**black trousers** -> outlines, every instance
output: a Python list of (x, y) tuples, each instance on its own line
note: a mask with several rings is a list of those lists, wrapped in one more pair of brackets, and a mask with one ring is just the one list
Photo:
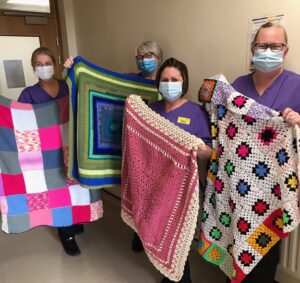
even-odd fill
[[(243, 283), (274, 283), (277, 267), (279, 263), (280, 259), (280, 245), (281, 241), (279, 241), (276, 245), (271, 248), (270, 250), (263, 258), (255, 267), (246, 277), (242, 282)], [(230, 279), (228, 277), (225, 282), (230, 283)]]
[(184, 271), (184, 272), (182, 277), (180, 281), (179, 282), (185, 283), (189, 283), (191, 281), (190, 274), (190, 267), (189, 260), (188, 258), (185, 264)]
[(62, 227), (58, 228), (58, 232), (61, 239), (64, 240), (65, 240), (71, 237), (74, 237), (76, 233), (77, 227), (76, 225), (72, 225), (67, 227)]

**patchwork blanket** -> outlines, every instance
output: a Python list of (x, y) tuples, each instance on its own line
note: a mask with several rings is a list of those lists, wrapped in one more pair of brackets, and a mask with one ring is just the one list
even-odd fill
[(289, 128), (279, 113), (261, 105), (234, 90), (228, 83), (223, 75), (219, 75), (213, 78), (205, 80), (199, 92), (199, 100), (204, 102), (211, 116), (211, 129), (213, 137), (213, 153), (208, 174), (208, 183), (205, 193), (205, 201), (202, 216), (202, 229), (199, 251), (205, 259), (217, 265), (231, 278), (232, 282), (241, 282), (276, 243), (299, 225), (299, 190), (298, 186), (299, 170), (299, 128)]
[(121, 212), (122, 219), (137, 232), (140, 237), (146, 252), (150, 260), (159, 271), (172, 280), (178, 281), (182, 277), (184, 267), (195, 231), (199, 207), (199, 189), (198, 170), (196, 156), (196, 150), (203, 141), (179, 128), (147, 107), (140, 97), (133, 95), (127, 98), (124, 117), (123, 142)]
[(8, 233), (20, 233), (41, 225), (47, 225), (57, 227), (69, 226), (73, 224), (89, 222), (99, 219), (103, 212), (99, 191), (91, 191), (80, 186), (74, 182), (67, 180), (64, 162), (63, 147), (65, 151), (65, 158), (67, 158), (68, 142), (68, 97), (50, 103), (34, 105), (19, 103), (0, 96), (0, 206), (2, 217), (2, 230)]
[(120, 184), (121, 156), (121, 146), (122, 126), (125, 98), (131, 94), (135, 94), (139, 95), (148, 103), (152, 103), (158, 99), (158, 93), (153, 81), (129, 75), (125, 75), (113, 72), (99, 67), (91, 63), (80, 57), (75, 57), (73, 66), (68, 72), (67, 80), (71, 95), (70, 108), (71, 112), (70, 119), (70, 150), (69, 169), (68, 174), (70, 178), (76, 180), (85, 187), (92, 188), (113, 187)]

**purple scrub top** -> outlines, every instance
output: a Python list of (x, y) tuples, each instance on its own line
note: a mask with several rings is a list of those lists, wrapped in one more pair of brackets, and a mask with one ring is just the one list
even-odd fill
[(59, 89), (58, 94), (55, 98), (51, 97), (40, 85), (39, 83), (36, 84), (32, 86), (26, 87), (21, 93), (18, 99), (19, 102), (34, 104), (37, 104), (42, 103), (61, 98), (68, 95), (69, 91), (68, 92), (68, 87), (65, 81), (63, 80), (58, 80), (59, 85)]
[(253, 79), (253, 73), (243, 76), (237, 78), (232, 84), (233, 88), (239, 92), (254, 100), (263, 105), (273, 109), (281, 112), (288, 107), (299, 113), (300, 113), (300, 75), (290, 71), (284, 70), (273, 83), (265, 91), (261, 97), (258, 93), (255, 87)]
[(207, 144), (211, 146), (211, 141), (210, 128), (208, 118), (206, 113), (204, 109), (199, 105), (189, 100), (179, 107), (169, 112), (166, 112), (164, 106), (164, 100), (160, 100), (151, 104), (150, 107), (154, 111), (173, 123), (182, 129), (200, 138)]

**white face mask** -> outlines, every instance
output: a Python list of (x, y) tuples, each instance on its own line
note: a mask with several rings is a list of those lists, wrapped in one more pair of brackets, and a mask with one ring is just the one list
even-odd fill
[(51, 64), (51, 66), (47, 66), (35, 67), (35, 74), (42, 80), (49, 80), (53, 77), (54, 73), (54, 68)]
[(178, 99), (179, 99), (182, 94), (182, 82), (160, 82), (159, 85), (159, 90), (163, 97), (168, 101), (174, 101)]

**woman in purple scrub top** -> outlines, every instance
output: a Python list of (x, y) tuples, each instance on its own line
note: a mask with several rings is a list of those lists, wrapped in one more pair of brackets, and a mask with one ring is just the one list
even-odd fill
[[(35, 50), (32, 55), (31, 59), (31, 63), (35, 73), (38, 77), (39, 81), (35, 85), (27, 87), (22, 91), (18, 99), (19, 102), (34, 104), (37, 104), (46, 102), (61, 98), (69, 94), (67, 85), (64, 80), (57, 80), (54, 76), (55, 56), (49, 49), (44, 47), (40, 47)], [(64, 249), (67, 254), (71, 256), (75, 256), (80, 254), (80, 250), (75, 240), (75, 234), (82, 233), (84, 228), (83, 225), (73, 225), (68, 227), (58, 228), (58, 234)]]
[[(263, 105), (278, 111), (282, 112), (283, 117), (290, 127), (297, 125), (300, 126), (300, 75), (282, 68), (284, 61), (288, 52), (288, 43), (287, 34), (283, 26), (268, 22), (260, 27), (255, 36), (251, 46), (253, 57), (253, 61), (256, 70), (252, 73), (237, 78), (231, 85), (238, 91)], [(275, 279), (276, 272), (280, 259), (280, 240), (263, 258), (258, 264), (246, 277), (242, 282), (247, 283), (261, 282), (268, 283), (278, 282)], [(227, 278), (228, 283), (231, 281)]]
[[(206, 143), (199, 146), (197, 154), (199, 159), (209, 159), (211, 155), (212, 151), (210, 147), (211, 143), (210, 127), (207, 115), (204, 109), (199, 105), (186, 98), (189, 83), (188, 78), (188, 71), (186, 65), (174, 58), (168, 58), (161, 66), (158, 71), (156, 78), (156, 84), (163, 98), (163, 100), (155, 102), (149, 106), (150, 108), (176, 125), (188, 132), (202, 139)], [(183, 276), (179, 282), (182, 283), (191, 283), (189, 260), (187, 260), (184, 269)], [(161, 283), (165, 283), (174, 282), (165, 277), (161, 281)]]

